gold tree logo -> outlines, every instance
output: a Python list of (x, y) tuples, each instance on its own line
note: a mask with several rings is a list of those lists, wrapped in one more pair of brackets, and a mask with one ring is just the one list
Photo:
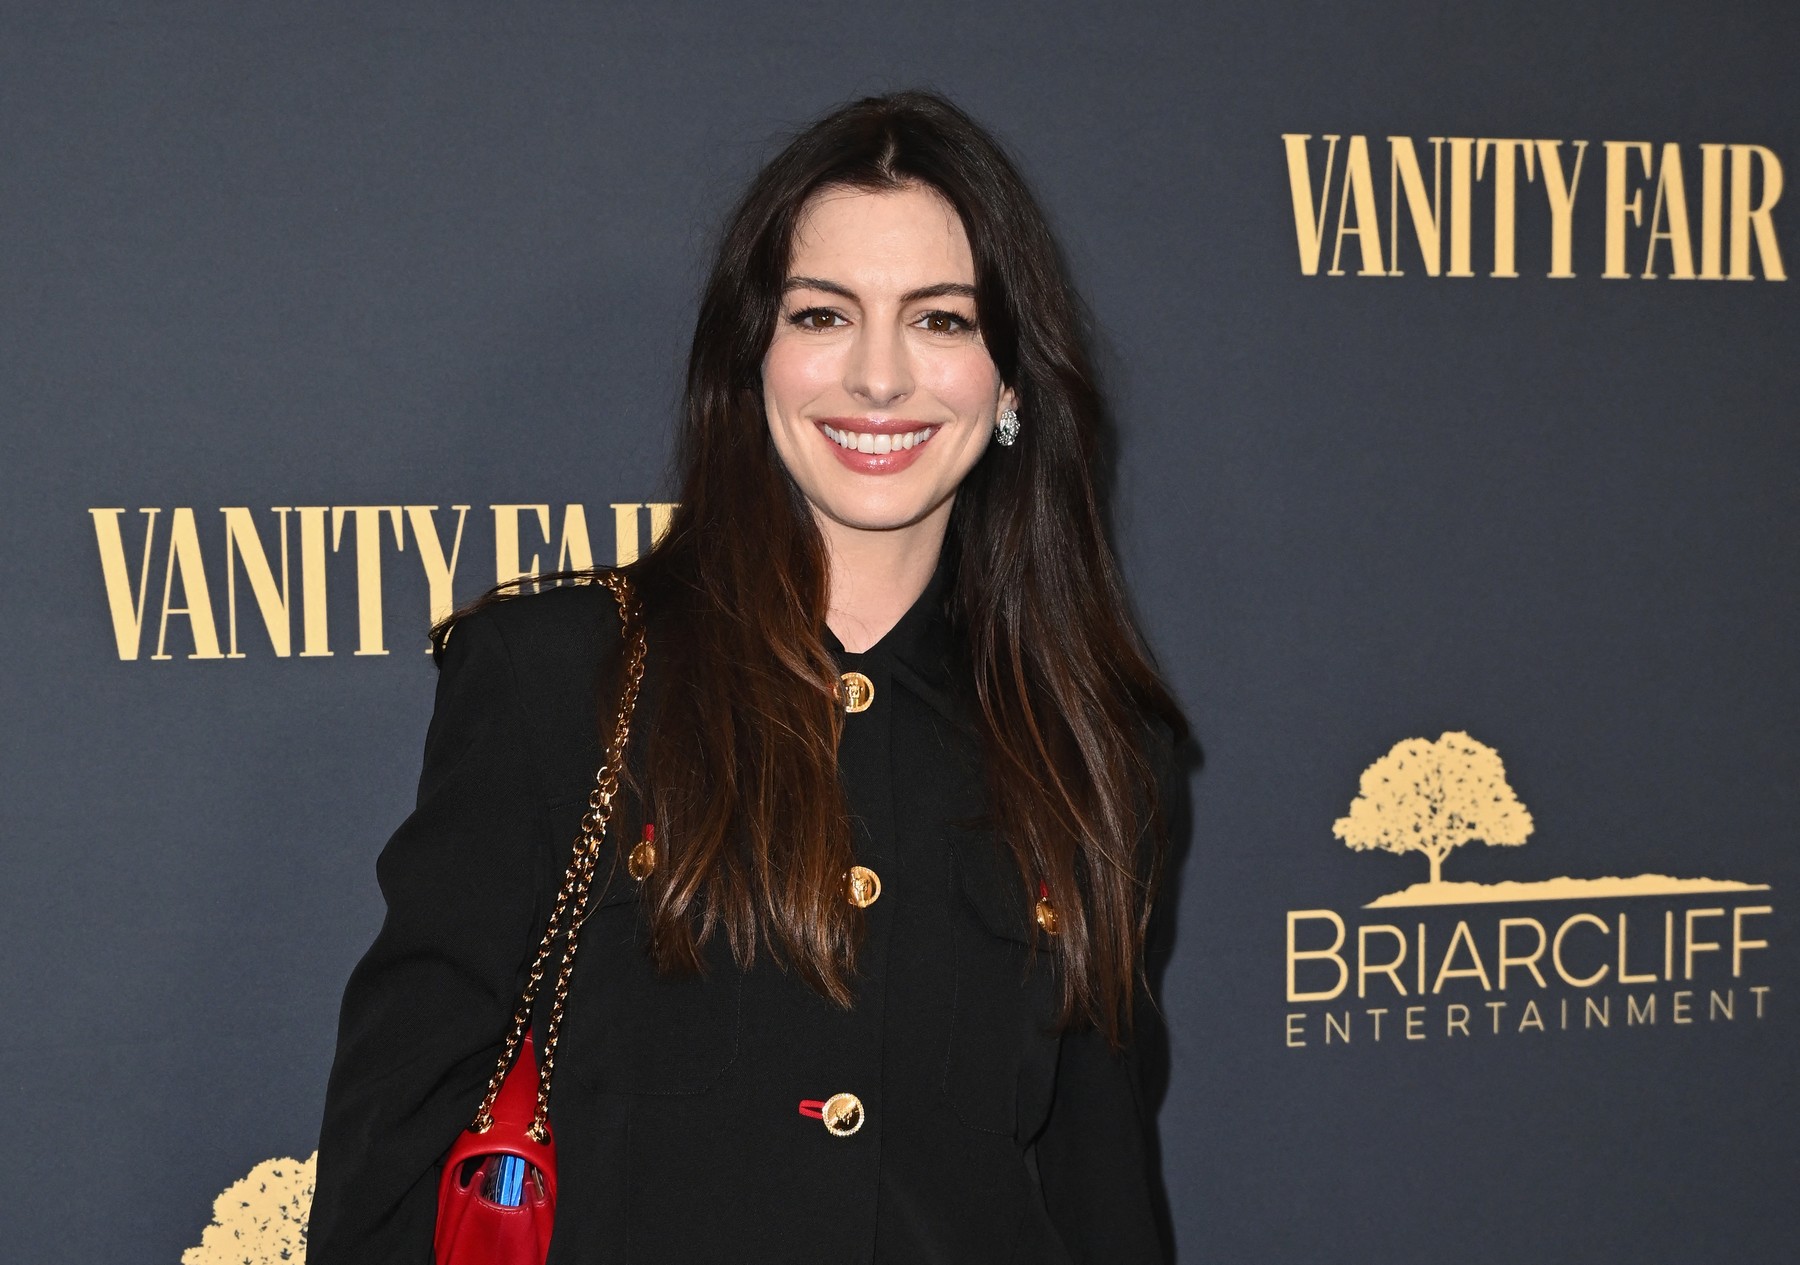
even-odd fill
[(304, 1161), (288, 1158), (267, 1159), (219, 1195), (214, 1204), (214, 1222), (203, 1231), (201, 1244), (184, 1251), (180, 1265), (303, 1265), (306, 1253), (307, 1226), (313, 1194), (316, 1152)]
[(1536, 828), (1532, 816), (1510, 786), (1499, 752), (1461, 731), (1451, 731), (1432, 741), (1414, 737), (1400, 741), (1362, 773), (1358, 792), (1344, 816), (1334, 821), (1333, 834), (1355, 851), (1381, 849), (1399, 854), (1419, 853), (1429, 862), (1429, 879), (1371, 901), (1367, 907), (1603, 897), (1650, 896), (1719, 891), (1767, 890), (1768, 885), (1706, 878), (1678, 878), (1659, 874), (1590, 878), (1558, 877), (1534, 881), (1485, 883), (1443, 880), (1443, 860), (1456, 848), (1477, 839), (1491, 846), (1515, 847), (1524, 844)]
[(1444, 733), (1438, 740), (1405, 739), (1362, 773), (1359, 792), (1345, 816), (1336, 820), (1332, 832), (1354, 850), (1381, 849), (1397, 853), (1419, 852), (1429, 861), (1431, 885), (1442, 885), (1442, 862), (1453, 849), (1477, 839), (1494, 846), (1521, 846), (1533, 830), (1533, 818), (1509, 785), (1499, 753), (1461, 731)]

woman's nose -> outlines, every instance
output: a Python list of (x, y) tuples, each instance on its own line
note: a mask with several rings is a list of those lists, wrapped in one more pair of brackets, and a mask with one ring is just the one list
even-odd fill
[(855, 340), (846, 367), (846, 390), (877, 408), (888, 407), (909, 395), (914, 386), (904, 336), (901, 331), (873, 331), (866, 327)]

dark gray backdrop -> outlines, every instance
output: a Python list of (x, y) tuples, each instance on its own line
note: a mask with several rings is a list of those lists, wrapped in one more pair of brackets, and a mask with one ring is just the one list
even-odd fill
[[(1167, 1003), (1174, 1039), (1160, 1129), (1182, 1261), (1777, 1261), (1793, 1250), (1796, 1161), (1791, 883), (1796, 879), (1796, 315), (1785, 281), (1641, 280), (1645, 226), (1629, 230), (1632, 280), (1602, 280), (1604, 140), (1681, 144), (1697, 233), (1703, 142), (1765, 145), (1794, 177), (1796, 16), (1785, 4), (1280, 5), (1275, 3), (783, 5), (12, 3), (0, 8), (0, 516), (6, 752), (0, 770), (5, 858), (0, 1259), (171, 1264), (199, 1240), (215, 1195), (262, 1159), (311, 1151), (342, 981), (379, 923), (372, 859), (408, 807), (432, 688), (417, 542), (383, 553), (385, 657), (358, 656), (354, 524), (328, 558), (331, 656), (276, 658), (239, 573), (239, 659), (194, 660), (189, 617), (170, 618), (166, 661), (153, 659), (173, 510), (191, 507), (222, 638), (227, 606), (222, 507), (248, 506), (272, 549), (278, 506), (431, 505), (470, 505), (456, 595), (493, 581), (493, 504), (585, 505), (599, 561), (611, 558), (611, 504), (663, 500), (667, 426), (710, 232), (740, 184), (795, 125), (856, 93), (922, 84), (946, 90), (1011, 145), (1050, 210), (1096, 317), (1121, 437), (1118, 537), (1145, 624), (1205, 746)], [(1433, 1010), (1429, 1039), (1322, 1045), (1321, 1008), (1284, 1000), (1285, 913), (1332, 908), (1355, 927), (1370, 899), (1425, 877), (1419, 858), (1352, 854), (1330, 834), (1366, 767), (1398, 740), (1465, 729), (1496, 749), (1539, 828), (1525, 849), (1460, 848), (1449, 877), (1485, 881), (1655, 872), (1771, 885), (1749, 894), (1579, 905), (1649, 935), (1694, 905), (1767, 905), (1741, 979), (1706, 977), (1739, 992), (1732, 1020), (1527, 1032), (1505, 1029), (1453, 1040)], [(1491, 177), (1475, 183), (1474, 278), (1427, 277), (1407, 238), (1400, 277), (1337, 276), (1301, 274), (1282, 133), (1368, 135), (1386, 250), (1388, 135), (1447, 136), (1588, 139), (1570, 279), (1547, 280), (1543, 185), (1520, 183), (1520, 278), (1490, 278)], [(91, 510), (120, 507), (134, 586), (147, 507), (157, 507), (141, 654), (119, 658)], [(1539, 904), (1431, 912), (1432, 936), (1510, 913), (1557, 923), (1572, 910)], [(1793, 190), (1771, 212), (1784, 263), (1800, 267)], [(1310, 1012), (1304, 1049), (1285, 1038), (1294, 1011)]]

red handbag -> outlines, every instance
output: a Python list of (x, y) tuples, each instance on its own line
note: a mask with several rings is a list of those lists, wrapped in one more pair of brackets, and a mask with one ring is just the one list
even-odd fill
[[(625, 649), (620, 699), (614, 729), (546, 929), (535, 954), (496, 1067), (472, 1124), (454, 1141), (446, 1157), (440, 1181), (434, 1248), (437, 1265), (545, 1265), (552, 1232), (557, 1190), (555, 1148), (548, 1117), (555, 1053), (577, 948), (577, 932), (587, 916), (592, 877), (610, 819), (643, 670), (645, 646), (641, 612), (629, 581), (615, 572), (596, 577), (617, 600)], [(567, 933), (554, 987), (542, 1061), (537, 1058), (530, 1032), (532, 1013), (552, 948), (566, 921)]]
[(547, 1130), (541, 1143), (530, 1135), (536, 1112), (535, 1085), (539, 1068), (529, 1032), (521, 1043), (520, 1055), (497, 1094), (491, 1110), (492, 1125), (483, 1133), (465, 1129), (450, 1149), (441, 1178), (435, 1240), (437, 1265), (493, 1265), (543, 1262), (548, 1254), (556, 1199), (555, 1143)]

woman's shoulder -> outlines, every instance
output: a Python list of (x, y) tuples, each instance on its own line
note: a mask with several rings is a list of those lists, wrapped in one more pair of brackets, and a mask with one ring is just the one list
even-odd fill
[(509, 665), (512, 682), (527, 713), (561, 705), (575, 697), (583, 708), (591, 704), (596, 671), (616, 654), (621, 639), (617, 603), (608, 587), (594, 582), (563, 582), (552, 586), (495, 594), (454, 617), (440, 633), (440, 668), (450, 672), (461, 657), (457, 652), (483, 642), (495, 648)]
[(453, 633), (468, 623), (483, 621), (505, 640), (516, 660), (553, 659), (573, 653), (589, 658), (607, 643), (617, 644), (620, 629), (616, 602), (609, 588), (596, 582), (577, 580), (501, 593), (457, 619), (452, 626)]

